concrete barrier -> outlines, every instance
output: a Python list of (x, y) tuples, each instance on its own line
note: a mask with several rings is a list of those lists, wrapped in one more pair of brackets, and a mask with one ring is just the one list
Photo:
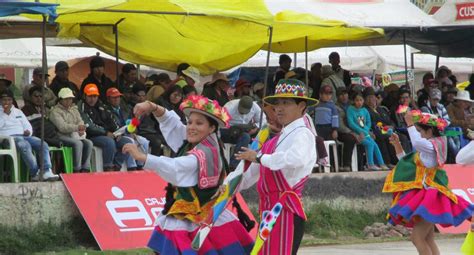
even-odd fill
[[(62, 182), (52, 182), (50, 183), (38, 183), (0, 184), (0, 217), (3, 225), (11, 226), (26, 227), (42, 222), (50, 222), (54, 224), (58, 224), (69, 221), (80, 214), (67, 190)], [(306, 204), (319, 202), (327, 204), (334, 208), (366, 210), (370, 212), (379, 212), (387, 209), (390, 204), (390, 195), (381, 193), (384, 179), (388, 172), (352, 172), (346, 173), (313, 174), (309, 180), (304, 191), (304, 200)], [(256, 187), (242, 192), (247, 202), (252, 206), (257, 206), (258, 198)], [(86, 184), (83, 189), (88, 189)]]

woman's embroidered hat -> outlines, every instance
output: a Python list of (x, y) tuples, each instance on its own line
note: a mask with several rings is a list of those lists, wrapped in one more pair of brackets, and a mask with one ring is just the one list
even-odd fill
[(215, 101), (203, 96), (197, 95), (191, 95), (184, 100), (180, 105), (180, 108), (187, 117), (193, 112), (197, 112), (205, 115), (217, 121), (220, 128), (227, 127), (229, 126), (229, 122), (231, 118), (226, 108), (222, 107)]
[(275, 88), (275, 95), (268, 96), (263, 99), (266, 104), (274, 105), (276, 99), (283, 98), (291, 98), (302, 99), (306, 101), (307, 106), (312, 106), (317, 104), (320, 102), (316, 99), (308, 97), (306, 93), (305, 84), (301, 81), (294, 79), (281, 79), (278, 83)]
[(440, 131), (444, 131), (444, 130), (448, 125), (447, 121), (444, 119), (428, 113), (424, 113), (419, 110), (413, 110), (411, 111), (413, 118), (413, 122), (417, 123), (438, 128)]

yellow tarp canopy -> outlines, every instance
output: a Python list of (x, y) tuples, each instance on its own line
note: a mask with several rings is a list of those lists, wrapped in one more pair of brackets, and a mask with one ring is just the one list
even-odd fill
[[(45, 1), (59, 3), (57, 21), (60, 25), (60, 36), (76, 38), (113, 56), (115, 51), (115, 37), (110, 26), (96, 26), (114, 24), (120, 20), (125, 19), (118, 25), (119, 37), (119, 58), (132, 62), (173, 71), (179, 63), (186, 62), (198, 68), (203, 75), (228, 69), (244, 62), (252, 56), (268, 42), (268, 26), (273, 26), (273, 52), (304, 52), (304, 39), (307, 35), (310, 50), (329, 45), (333, 41), (358, 40), (381, 36), (380, 31), (362, 28), (350, 28), (340, 21), (325, 21), (311, 15), (292, 12), (283, 12), (273, 16), (267, 9), (263, 0), (218, 0), (214, 1), (200, 0), (134, 0), (124, 1), (114, 0), (96, 1), (62, 0)], [(146, 11), (170, 13), (168, 14), (155, 14), (133, 13)], [(190, 15), (179, 15), (175, 13), (187, 13)]]

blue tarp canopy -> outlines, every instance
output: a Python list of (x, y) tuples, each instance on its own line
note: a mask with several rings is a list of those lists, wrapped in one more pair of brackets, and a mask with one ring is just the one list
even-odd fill
[(45, 15), (49, 17), (49, 21), (53, 21), (57, 17), (56, 10), (57, 4), (51, 4), (31, 2), (7, 1), (0, 1), (0, 17), (17, 15), (24, 14), (36, 14)]

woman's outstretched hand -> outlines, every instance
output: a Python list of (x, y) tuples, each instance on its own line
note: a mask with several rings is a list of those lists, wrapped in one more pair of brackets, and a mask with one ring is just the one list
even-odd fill
[(162, 116), (164, 114), (165, 110), (164, 108), (149, 101), (147, 101), (140, 103), (136, 104), (133, 110), (133, 112), (134, 116), (138, 116), (147, 115), (153, 112), (154, 114), (158, 116)]
[(125, 144), (122, 149), (122, 153), (127, 154), (127, 153), (131, 155), (134, 159), (143, 162), (145, 162), (147, 158), (147, 155), (141, 152), (137, 146), (138, 145), (134, 144), (128, 143), (130, 144)]

